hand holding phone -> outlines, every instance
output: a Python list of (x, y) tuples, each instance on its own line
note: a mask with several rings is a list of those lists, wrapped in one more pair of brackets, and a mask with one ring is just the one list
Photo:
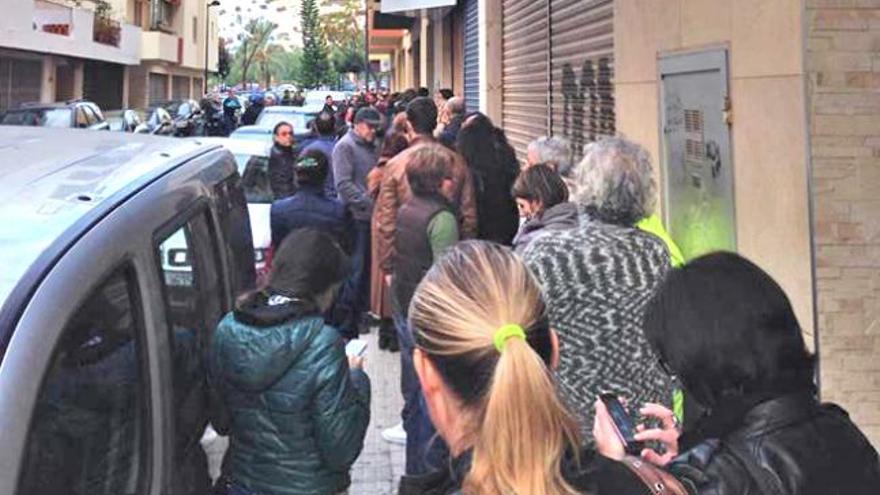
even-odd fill
[(368, 345), (365, 340), (357, 339), (352, 339), (347, 343), (345, 350), (347, 356), (358, 357), (362, 357), (365, 353)]
[(632, 455), (639, 456), (644, 448), (644, 444), (635, 439), (636, 432), (634, 422), (632, 418), (621, 403), (616, 394), (610, 393), (604, 393), (599, 396), (600, 401), (604, 404), (612, 420), (614, 427), (618, 436), (625, 446), (625, 453)]

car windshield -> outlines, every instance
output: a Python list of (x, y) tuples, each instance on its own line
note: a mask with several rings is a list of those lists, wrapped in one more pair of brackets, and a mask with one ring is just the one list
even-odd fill
[(242, 184), (245, 194), (248, 203), (258, 203), (271, 204), (273, 200), (268, 171), (269, 157), (243, 154), (235, 154), (234, 156), (240, 173), (242, 177)]
[(272, 136), (271, 132), (240, 132), (236, 131), (231, 134), (230, 138), (243, 140), (256, 141), (272, 141)]
[(8, 112), (4, 115), (1, 124), (6, 125), (41, 126), (45, 127), (64, 128), (71, 127), (72, 117), (70, 108), (56, 108), (54, 109), (36, 109), (16, 110)]
[(308, 122), (316, 117), (316, 114), (310, 114), (294, 112), (263, 112), (260, 116), (256, 124), (262, 127), (273, 127), (279, 123), (286, 122), (292, 125), (296, 131), (302, 132), (307, 130)]

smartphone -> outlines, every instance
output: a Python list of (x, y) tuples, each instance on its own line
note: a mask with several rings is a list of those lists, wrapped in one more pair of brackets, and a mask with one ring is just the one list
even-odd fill
[(364, 355), (366, 351), (368, 343), (364, 340), (358, 339), (353, 339), (348, 342), (345, 349), (346, 351), (346, 355), (351, 356), (360, 357)]
[(616, 394), (610, 393), (604, 393), (600, 395), (600, 400), (603, 402), (610, 414), (618, 434), (625, 445), (625, 449), (628, 454), (638, 456), (644, 448), (643, 443), (635, 440), (635, 426), (632, 418), (619, 400)]

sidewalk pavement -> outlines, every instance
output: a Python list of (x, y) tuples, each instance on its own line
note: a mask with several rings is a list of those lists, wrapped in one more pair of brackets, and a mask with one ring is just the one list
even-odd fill
[[(398, 482), (405, 469), (405, 446), (387, 443), (381, 437), (382, 430), (400, 422), (400, 413), (403, 403), (400, 391), (400, 369), (399, 353), (389, 353), (378, 348), (377, 328), (373, 328), (369, 335), (362, 335), (361, 338), (368, 341), (368, 348), (365, 361), (365, 370), (370, 377), (372, 386), (371, 419), (362, 453), (352, 468), (352, 483), (348, 491), (349, 495), (391, 495), (396, 494)], [(219, 436), (209, 427), (202, 441), (209, 459), (209, 469), (213, 480), (219, 477), (220, 467), (224, 453), (228, 447), (228, 438)]]

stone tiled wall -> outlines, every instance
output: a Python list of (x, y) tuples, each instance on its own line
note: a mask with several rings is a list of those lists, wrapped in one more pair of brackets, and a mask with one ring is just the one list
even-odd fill
[(811, 129), (812, 176), (814, 186), (816, 262), (818, 297), (817, 301), (823, 399), (841, 403), (876, 446), (880, 446), (880, 0), (806, 0), (806, 17), (808, 33), (805, 67), (807, 72)]

